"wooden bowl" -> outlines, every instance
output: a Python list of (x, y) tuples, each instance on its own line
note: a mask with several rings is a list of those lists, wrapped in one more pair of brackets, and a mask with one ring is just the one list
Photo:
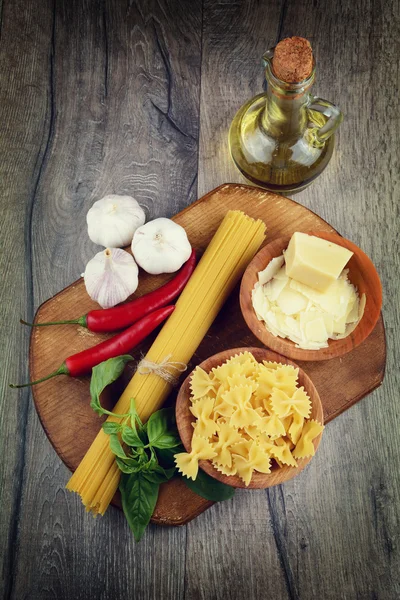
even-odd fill
[(328, 340), (328, 347), (317, 350), (309, 350), (296, 348), (295, 343), (290, 340), (275, 336), (267, 329), (265, 324), (257, 318), (252, 305), (251, 294), (255, 284), (258, 280), (258, 272), (263, 270), (273, 258), (280, 256), (287, 247), (291, 236), (286, 236), (275, 240), (260, 250), (248, 266), (243, 276), (240, 291), (240, 303), (243, 316), (248, 326), (255, 336), (268, 347), (277, 352), (292, 359), (304, 361), (315, 361), (326, 360), (344, 355), (363, 342), (373, 330), (379, 318), (382, 304), (382, 286), (377, 272), (370, 258), (359, 248), (353, 243), (338, 234), (320, 231), (307, 233), (332, 242), (349, 249), (354, 254), (346, 266), (349, 270), (349, 280), (357, 287), (360, 297), (364, 292), (366, 296), (366, 303), (363, 317), (353, 332), (345, 338), (337, 340)]
[[(263, 360), (279, 362), (299, 368), (299, 374), (298, 381), (299, 385), (304, 387), (311, 400), (312, 407), (310, 419), (314, 419), (323, 424), (323, 410), (320, 398), (316, 389), (311, 380), (305, 372), (293, 362), (285, 357), (268, 350), (260, 348), (245, 347), (227, 350), (217, 354), (202, 362), (199, 366), (207, 372), (220, 365), (235, 354), (247, 351), (251, 352), (259, 363)], [(210, 476), (232, 487), (250, 489), (261, 489), (284, 483), (301, 472), (310, 461), (312, 457), (297, 460), (298, 467), (284, 466), (280, 468), (275, 461), (272, 461), (271, 473), (267, 474), (259, 473), (254, 473), (250, 483), (247, 487), (238, 475), (227, 476), (218, 471), (209, 460), (201, 460), (198, 465)], [(191, 443), (193, 432), (192, 423), (195, 419), (189, 409), (191, 405), (190, 398), (190, 383), (191, 373), (184, 381), (179, 391), (176, 404), (176, 422), (182, 442), (187, 452), (191, 452)], [(316, 451), (319, 445), (322, 436), (322, 432), (313, 442)]]

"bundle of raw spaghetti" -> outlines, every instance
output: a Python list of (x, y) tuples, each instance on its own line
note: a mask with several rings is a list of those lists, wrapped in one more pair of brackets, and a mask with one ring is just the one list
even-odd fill
[[(164, 369), (169, 370), (171, 375), (177, 375), (171, 363), (188, 363), (235, 285), (265, 238), (265, 224), (260, 220), (254, 220), (240, 211), (229, 211), (219, 227), (178, 301), (175, 310), (169, 318), (146, 355), (146, 363), (165, 364)], [(69, 490), (79, 493), (87, 510), (96, 513), (104, 514), (118, 486), (120, 473), (109, 445), (109, 437), (101, 429), (67, 486)], [(142, 374), (139, 369), (134, 375), (115, 407), (114, 413), (128, 413), (131, 398), (135, 399), (137, 410), (143, 421), (147, 420), (151, 413), (160, 408), (173, 387), (170, 378), (165, 378), (154, 372)]]

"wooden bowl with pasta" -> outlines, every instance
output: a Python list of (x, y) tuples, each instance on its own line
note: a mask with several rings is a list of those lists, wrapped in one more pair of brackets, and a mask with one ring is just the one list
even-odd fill
[[(265, 364), (272, 365), (279, 364), (272, 368), (284, 370), (288, 365), (292, 374), (296, 368), (297, 385), (304, 389), (309, 398), (309, 412), (305, 421), (303, 417), (303, 432), (306, 424), (316, 426), (318, 435), (314, 435), (308, 443), (308, 447), (314, 454), (318, 447), (322, 436), (323, 422), (323, 410), (320, 398), (316, 389), (308, 375), (297, 365), (287, 358), (266, 349), (258, 348), (237, 348), (224, 351), (213, 356), (204, 361), (199, 366), (204, 379), (204, 372), (215, 379), (216, 373), (215, 369), (229, 363), (233, 371), (233, 376), (237, 378), (236, 383), (243, 388), (240, 379), (245, 376), (241, 373), (235, 374), (237, 364), (244, 370), (244, 358), (240, 364), (235, 362), (243, 356), (249, 356), (248, 352), (254, 357), (257, 369), (266, 369)], [(284, 483), (299, 474), (311, 460), (312, 455), (302, 458), (296, 458), (297, 466), (291, 466), (287, 464), (280, 464), (272, 457), (270, 461), (270, 472), (259, 472), (253, 465), (251, 473), (251, 479), (246, 483), (237, 473), (229, 475), (221, 472), (216, 468), (211, 460), (199, 460), (197, 465), (212, 477), (230, 486), (240, 488), (261, 489)], [(192, 377), (198, 368), (196, 367), (184, 381), (179, 391), (176, 406), (176, 417), (177, 425), (182, 442), (186, 452), (183, 457), (187, 462), (193, 448), (194, 423), (197, 418), (192, 414), (193, 406), (193, 382)], [(241, 461), (242, 466), (251, 458), (244, 459), (235, 454), (235, 449), (241, 446), (236, 444), (230, 447), (232, 468)], [(261, 439), (252, 438), (246, 433), (252, 429), (243, 430), (239, 428), (236, 433), (242, 432), (246, 438), (245, 442), (252, 447), (261, 444)], [(216, 434), (207, 441), (203, 437), (201, 443), (215, 445), (218, 438)], [(287, 444), (291, 443), (288, 437), (283, 436), (276, 438), (271, 438), (282, 444), (287, 440)], [(301, 446), (301, 436), (300, 432), (296, 443)], [(297, 447), (292, 443), (293, 452), (295, 453)], [(229, 421), (222, 417), (222, 422)], [(213, 396), (211, 391), (206, 394)], [(216, 391), (215, 403), (218, 396)], [(263, 439), (267, 439), (266, 434)]]
[(360, 298), (365, 295), (365, 305), (360, 321), (351, 328), (348, 335), (339, 339), (328, 339), (328, 346), (318, 349), (307, 349), (299, 348), (294, 342), (289, 339), (278, 336), (269, 331), (266, 324), (257, 317), (252, 302), (252, 291), (258, 279), (258, 273), (267, 267), (271, 260), (281, 255), (288, 246), (291, 236), (279, 238), (264, 246), (256, 255), (248, 266), (243, 276), (240, 291), (240, 303), (243, 316), (249, 328), (256, 337), (267, 347), (294, 360), (309, 361), (327, 360), (344, 355), (352, 350), (364, 341), (373, 330), (379, 318), (382, 304), (382, 288), (379, 276), (370, 258), (352, 242), (335, 233), (322, 232), (307, 232), (311, 235), (319, 237), (349, 249), (354, 253), (345, 268), (349, 270), (349, 281), (356, 286)]

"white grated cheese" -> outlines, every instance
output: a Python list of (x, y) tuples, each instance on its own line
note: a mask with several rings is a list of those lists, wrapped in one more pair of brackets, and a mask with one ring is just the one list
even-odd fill
[(272, 260), (266, 268), (259, 273), (259, 280), (253, 289), (252, 296), (253, 307), (259, 320), (264, 322), (267, 328), (273, 335), (292, 340), (298, 348), (315, 350), (327, 347), (329, 339), (340, 339), (350, 334), (355, 328), (362, 317), (365, 306), (365, 295), (359, 300), (357, 290), (348, 279), (348, 269), (344, 269), (337, 280), (333, 281), (324, 292), (316, 290), (287, 276), (283, 256)]

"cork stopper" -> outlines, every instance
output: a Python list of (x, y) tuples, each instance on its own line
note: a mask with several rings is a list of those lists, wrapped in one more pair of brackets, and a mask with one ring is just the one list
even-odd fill
[(300, 37), (292, 37), (284, 39), (278, 43), (275, 49), (272, 64), (274, 75), (279, 79), (288, 83), (298, 83), (306, 79), (311, 75), (313, 67), (313, 55), (311, 45), (307, 39)]

